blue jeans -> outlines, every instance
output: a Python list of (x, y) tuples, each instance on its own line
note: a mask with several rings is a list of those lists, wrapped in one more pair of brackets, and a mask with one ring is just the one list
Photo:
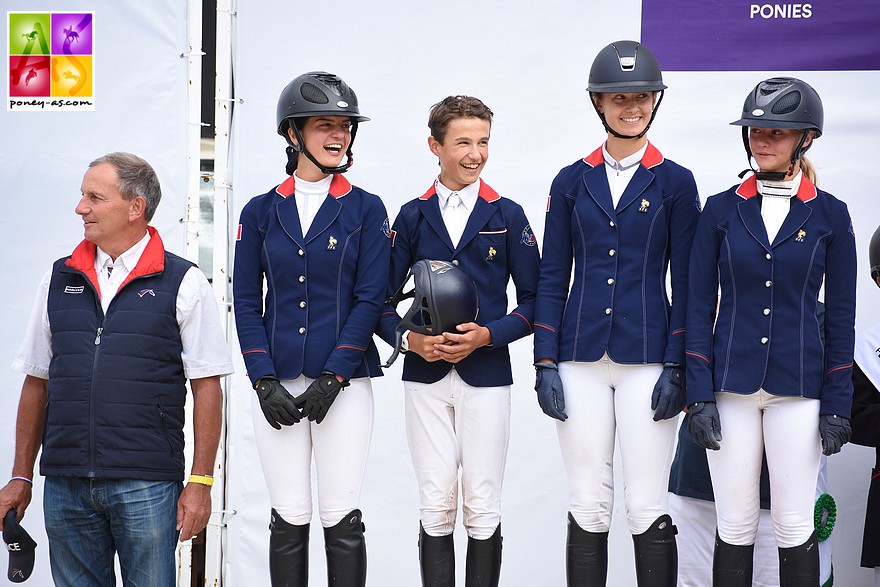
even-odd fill
[(183, 484), (175, 481), (152, 481), (117, 479), (70, 478), (50, 476), (45, 478), (44, 497), (44, 516), (49, 545), (52, 576), (57, 587), (103, 587), (115, 585), (114, 553), (118, 552), (124, 585), (132, 587), (174, 586), (176, 578), (175, 552), (178, 538), (176, 527), (177, 503)]

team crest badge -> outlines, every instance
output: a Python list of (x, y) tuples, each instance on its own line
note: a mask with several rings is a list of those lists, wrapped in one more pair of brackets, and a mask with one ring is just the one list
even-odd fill
[(647, 213), (650, 205), (650, 202), (646, 199), (642, 199), (641, 202), (640, 206), (638, 211), (642, 213)]
[(391, 239), (393, 235), (393, 231), (391, 229), (390, 223), (387, 216), (383, 223), (382, 227), (382, 231), (386, 238)]
[(327, 250), (335, 250), (338, 241), (335, 237), (331, 235), (328, 240)]
[(796, 242), (804, 242), (804, 238), (805, 238), (807, 233), (803, 230), (801, 229), (797, 231)]
[(490, 246), (488, 250), (488, 254), (486, 258), (487, 261), (493, 261), (497, 253), (497, 251), (493, 248), (495, 247)]
[(521, 237), (521, 244), (528, 246), (537, 246), (537, 240), (532, 230), (528, 224), (523, 230)]

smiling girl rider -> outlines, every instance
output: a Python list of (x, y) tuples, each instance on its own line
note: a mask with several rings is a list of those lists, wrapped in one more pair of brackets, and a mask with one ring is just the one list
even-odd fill
[[(535, 316), (536, 391), (542, 411), (558, 421), (557, 430), (570, 491), (566, 566), (568, 586), (604, 586), (607, 574), (608, 536), (613, 506), (613, 460), (616, 434), (622, 459), (626, 508), (635, 551), (638, 586), (671, 587), (676, 585), (677, 557), (674, 526), (667, 510), (667, 483), (676, 435), (677, 418), (684, 405), (684, 331), (688, 256), (699, 213), (699, 200), (692, 172), (664, 158), (646, 136), (666, 88), (656, 58), (643, 44), (621, 40), (602, 49), (593, 62), (588, 85), (591, 101), (607, 132), (606, 142), (590, 155), (562, 169), (551, 184)], [(667, 271), (671, 271), (673, 304), (667, 296)]]
[[(743, 127), (743, 141), (751, 166), (753, 158), (758, 168), (739, 185), (708, 199), (696, 233), (691, 260), (686, 342), (689, 431), (695, 442), (707, 450), (718, 520), (713, 567), (713, 585), (727, 587), (752, 585), (752, 559), (759, 518), (759, 484), (762, 456), (765, 451), (770, 483), (771, 515), (779, 557), (780, 586), (818, 585), (819, 559), (813, 515), (816, 483), (821, 454), (834, 455), (850, 437), (856, 282), (855, 240), (846, 204), (814, 186), (815, 177), (803, 154), (823, 132), (823, 105), (815, 89), (799, 79), (778, 77), (762, 81), (747, 96), (740, 119), (731, 124)], [(817, 319), (819, 290), (824, 287), (824, 324)], [(716, 317), (716, 297), (720, 285), (721, 293)]]
[(250, 200), (242, 211), (235, 253), (233, 284), (235, 317), (241, 349), (254, 389), (254, 432), (272, 507), (269, 563), (272, 586), (304, 587), (308, 582), (308, 539), (312, 512), (311, 457), (316, 463), (319, 512), (324, 534), (329, 586), (362, 587), (366, 580), (366, 552), (359, 500), (373, 423), (373, 399), (370, 378), (381, 375), (378, 352), (371, 338), (384, 303), (390, 254), (390, 229), (385, 209), (379, 198), (352, 185), (341, 174), (352, 165), (352, 146), (359, 123), (370, 119), (360, 115), (356, 95), (342, 79), (326, 72), (311, 72), (295, 78), (283, 91), (277, 105), (277, 131), (288, 141), (288, 176), (280, 185)]

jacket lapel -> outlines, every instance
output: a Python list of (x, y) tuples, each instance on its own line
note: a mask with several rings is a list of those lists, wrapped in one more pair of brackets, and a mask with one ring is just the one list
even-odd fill
[(766, 229), (761, 214), (759, 197), (751, 197), (738, 203), (737, 208), (741, 219), (747, 230), (752, 236), (757, 241), (766, 249), (769, 251), (770, 247)]
[(303, 247), (304, 243), (297, 206), (296, 205), (295, 198), (291, 195), (280, 200), (276, 205), (276, 210), (279, 222), (282, 228), (289, 237), (301, 247)]
[(309, 243), (323, 233), (335, 220), (338, 216), (341, 209), (341, 203), (335, 198), (330, 195), (328, 195), (323, 202), (309, 228), (305, 237), (305, 243)]
[(775, 247), (794, 235), (806, 222), (812, 214), (812, 209), (798, 198), (791, 198), (791, 207), (771, 246)]
[(616, 219), (616, 215), (613, 208), (612, 198), (604, 165), (587, 170), (583, 175), (583, 179), (589, 195), (611, 220)]
[(617, 207), (617, 212), (621, 212), (634, 202), (645, 190), (655, 177), (653, 173), (643, 166), (639, 165), (630, 181), (622, 194)]
[(439, 198), (434, 190), (433, 186), (425, 195), (420, 198), (419, 207), (420, 211), (429, 225), (446, 246), (452, 251), (456, 248), (452, 245), (451, 239), (442, 217), (439, 207)]
[(461, 238), (455, 250), (458, 251), (464, 248), (479, 232), (487, 223), (495, 211), (495, 206), (488, 202), (483, 197), (477, 197), (474, 208), (469, 217)]

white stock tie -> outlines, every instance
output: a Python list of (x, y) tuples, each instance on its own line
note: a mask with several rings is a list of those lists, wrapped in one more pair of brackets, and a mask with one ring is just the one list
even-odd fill
[(446, 204), (446, 212), (444, 216), (444, 220), (453, 245), (457, 246), (461, 238), (464, 228), (465, 220), (464, 216), (465, 212), (460, 195), (454, 191), (448, 198)]

